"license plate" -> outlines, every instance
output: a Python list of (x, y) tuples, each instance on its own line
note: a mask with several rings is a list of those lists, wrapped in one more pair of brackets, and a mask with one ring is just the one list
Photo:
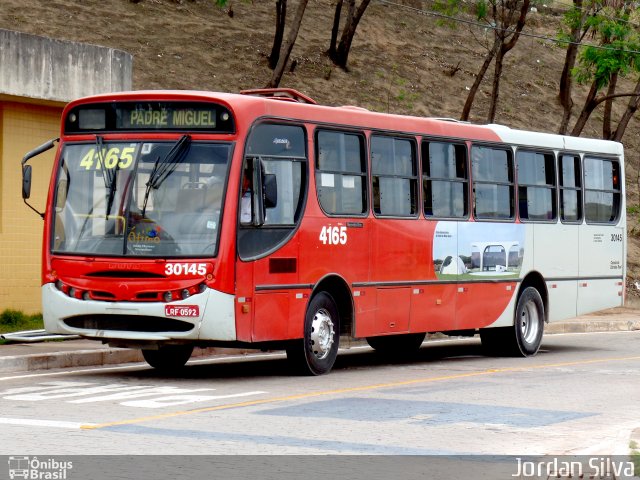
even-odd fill
[(165, 315), (171, 317), (199, 317), (199, 305), (178, 305), (180, 306), (165, 305)]

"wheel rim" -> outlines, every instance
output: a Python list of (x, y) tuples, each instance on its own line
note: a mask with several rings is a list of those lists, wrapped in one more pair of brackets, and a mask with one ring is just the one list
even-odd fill
[(310, 347), (313, 353), (318, 360), (322, 360), (328, 356), (334, 342), (334, 325), (328, 311), (324, 309), (319, 309), (314, 316), (311, 324)]
[(540, 319), (538, 310), (536, 304), (532, 301), (530, 301), (525, 304), (520, 316), (520, 326), (522, 337), (525, 342), (530, 344), (534, 343), (538, 335), (540, 327)]

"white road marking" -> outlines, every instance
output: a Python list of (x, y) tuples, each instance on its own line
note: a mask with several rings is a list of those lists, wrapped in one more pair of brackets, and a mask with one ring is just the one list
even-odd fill
[[(103, 366), (99, 367), (73, 370), (60, 370), (51, 372), (23, 374), (5, 377), (0, 377), (0, 381), (42, 377), (67, 375), (98, 372), (136, 370), (149, 370), (153, 368), (144, 363), (136, 363), (131, 365), (121, 365), (110, 367)], [(223, 357), (218, 357), (198, 358), (188, 361), (187, 365), (192, 365), (206, 363), (222, 363), (239, 359), (248, 360), (277, 357), (284, 357), (285, 353), (257, 353), (246, 355), (227, 355)], [(357, 348), (368, 349), (371, 347), (351, 347), (352, 350)]]
[(58, 428), (79, 429), (83, 426), (92, 425), (96, 425), (83, 422), (71, 422), (67, 421), (45, 420), (34, 419), (14, 418), (6, 418), (0, 417), (0, 424), (11, 425), (29, 426), (46, 427)]
[(50, 400), (61, 400), (69, 403), (80, 404), (107, 401), (118, 401), (123, 406), (143, 408), (161, 408), (192, 403), (258, 395), (268, 393), (263, 391), (254, 391), (217, 395), (207, 394), (217, 389), (211, 388), (183, 388), (170, 386), (112, 384), (101, 385), (96, 383), (78, 382), (57, 382), (53, 381), (30, 387), (21, 387), (0, 391), (0, 396), (5, 400), (27, 402), (36, 402)]

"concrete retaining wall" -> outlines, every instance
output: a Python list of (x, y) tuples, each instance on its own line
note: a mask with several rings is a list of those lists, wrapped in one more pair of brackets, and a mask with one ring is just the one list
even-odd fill
[(100, 93), (128, 90), (132, 88), (132, 55), (116, 49), (53, 39), (12, 31), (0, 29), (0, 94), (62, 102), (66, 102), (79, 97)]

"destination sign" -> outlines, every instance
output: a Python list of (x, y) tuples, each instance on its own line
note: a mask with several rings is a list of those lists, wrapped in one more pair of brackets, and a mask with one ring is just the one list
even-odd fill
[(120, 128), (182, 128), (190, 129), (195, 128), (208, 128), (215, 129), (217, 113), (215, 109), (205, 109), (187, 108), (171, 110), (165, 109), (158, 110), (146, 109), (137, 109), (124, 112)]
[(172, 102), (159, 102), (135, 102), (81, 105), (68, 113), (65, 123), (65, 133), (72, 133), (103, 132), (116, 131), (166, 130), (177, 131), (203, 131), (227, 133), (232, 133), (234, 129), (233, 119), (229, 110), (222, 106), (212, 103)]

